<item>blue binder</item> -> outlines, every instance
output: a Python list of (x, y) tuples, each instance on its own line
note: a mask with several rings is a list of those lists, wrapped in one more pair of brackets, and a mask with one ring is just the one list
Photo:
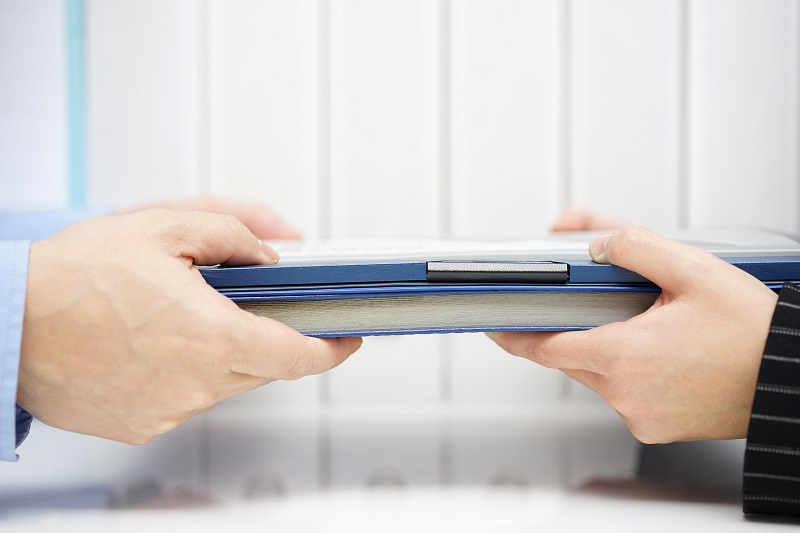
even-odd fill
[[(247, 310), (282, 321), (304, 333), (319, 336), (340, 336), (460, 332), (503, 330), (564, 330), (588, 328), (643, 312), (656, 298), (660, 290), (643, 277), (617, 266), (593, 263), (586, 252), (591, 234), (572, 234), (534, 241), (484, 242), (436, 241), (417, 246), (403, 240), (329, 241), (318, 243), (289, 242), (275, 244), (283, 259), (276, 265), (201, 268), (201, 272), (209, 284)], [(720, 229), (677, 233), (671, 235), (706, 249), (776, 289), (785, 281), (800, 281), (800, 243), (794, 238), (761, 231)]]

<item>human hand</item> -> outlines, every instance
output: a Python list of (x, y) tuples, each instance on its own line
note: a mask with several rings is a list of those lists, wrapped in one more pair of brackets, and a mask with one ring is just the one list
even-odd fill
[(558, 368), (604, 397), (619, 414), (635, 437), (646, 443), (662, 443), (681, 440), (728, 439), (746, 436), (760, 363), (777, 297), (773, 292), (757, 279), (704, 251), (669, 239), (642, 228), (631, 227), (614, 234), (597, 237), (590, 245), (590, 253), (595, 262), (615, 264), (641, 274), (661, 287), (663, 293), (649, 310), (624, 322), (609, 324), (586, 331), (555, 333), (506, 333), (489, 335), (503, 348), (547, 367)]
[(212, 196), (202, 196), (193, 198), (166, 200), (135, 207), (122, 213), (129, 213), (154, 208), (184, 211), (198, 211), (221, 214), (232, 215), (242, 222), (255, 236), (261, 239), (297, 239), (301, 236), (299, 232), (284, 222), (274, 211), (262, 204)]
[(578, 207), (570, 207), (565, 210), (550, 229), (555, 232), (582, 231), (603, 231), (614, 230), (623, 228), (625, 224), (618, 220), (610, 217), (599, 215)]
[(360, 344), (360, 339), (321, 340), (304, 336), (278, 322), (247, 313), (206, 284), (195, 265), (221, 264), (231, 265), (275, 262), (278, 258), (234, 217), (204, 213), (152, 210), (123, 215), (93, 219), (78, 223), (31, 246), (19, 376), (18, 404), (40, 420), (58, 428), (134, 444), (144, 443), (230, 396), (276, 380), (291, 380), (328, 370), (344, 361)]

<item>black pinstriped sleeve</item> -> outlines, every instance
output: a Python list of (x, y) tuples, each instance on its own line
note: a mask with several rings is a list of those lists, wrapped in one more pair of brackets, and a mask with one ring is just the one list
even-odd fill
[(762, 361), (752, 410), (745, 455), (743, 487), (743, 508), (745, 513), (761, 513), (800, 516), (800, 288), (788, 283), (782, 288), (773, 318)]

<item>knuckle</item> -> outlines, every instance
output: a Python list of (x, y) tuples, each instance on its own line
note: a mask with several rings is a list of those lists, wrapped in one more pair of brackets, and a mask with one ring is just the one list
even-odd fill
[(311, 373), (312, 366), (310, 359), (299, 354), (293, 354), (293, 356), (289, 358), (281, 373), (282, 379), (289, 381), (295, 381)]
[(130, 435), (126, 438), (122, 440), (123, 443), (134, 446), (142, 446), (149, 443), (154, 439), (156, 435), (140, 433)]
[(626, 421), (640, 421), (652, 418), (652, 410), (645, 400), (635, 393), (630, 387), (626, 386), (624, 381), (615, 376), (607, 379), (604, 390), (605, 396), (608, 402)]
[(222, 217), (222, 221), (226, 224), (235, 242), (242, 242), (253, 238), (252, 234), (240, 220), (233, 215), (227, 214), (217, 216)]
[(144, 220), (139, 225), (143, 227), (147, 227), (160, 228), (165, 227), (180, 230), (182, 222), (182, 217), (177, 216), (174, 212), (164, 209), (156, 208), (149, 209), (133, 213), (129, 216), (142, 219)]
[(629, 424), (628, 427), (632, 435), (639, 441), (644, 444), (664, 444), (670, 441), (666, 438), (657, 431), (657, 426), (649, 424)]
[(665, 430), (664, 420), (658, 410), (653, 407), (624, 394), (618, 394), (614, 397), (608, 398), (609, 403), (619, 414), (634, 437), (644, 444), (659, 444), (672, 441)]
[(624, 395), (620, 395), (616, 390), (607, 391), (605, 397), (609, 404), (625, 421), (631, 431), (633, 431), (633, 426), (637, 425), (639, 417), (635, 411), (635, 406), (631, 405), (631, 403)]
[(218, 393), (209, 387), (200, 385), (188, 389), (183, 395), (181, 403), (184, 411), (191, 413), (194, 412), (201, 412), (207, 410), (217, 404), (220, 399)]
[(136, 426), (129, 426), (126, 431), (119, 440), (124, 443), (134, 446), (141, 446), (147, 444), (166, 431), (158, 431), (160, 425), (154, 420), (148, 420), (142, 421)]
[(613, 263), (620, 262), (624, 262), (631, 249), (633, 248), (645, 238), (646, 230), (640, 226), (629, 226), (619, 231), (613, 238), (606, 251)]

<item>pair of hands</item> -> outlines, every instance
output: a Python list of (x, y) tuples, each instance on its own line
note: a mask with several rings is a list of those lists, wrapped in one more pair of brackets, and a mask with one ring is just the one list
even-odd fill
[[(268, 210), (258, 205), (209, 199), (159, 205), (174, 211), (150, 210), (82, 222), (32, 245), (17, 402), (41, 421), (60, 428), (135, 444), (144, 443), (225, 398), (279, 379), (293, 379), (335, 368), (360, 346), (360, 339), (317, 339), (305, 337), (280, 323), (246, 313), (207, 285), (193, 265), (222, 263), (228, 265), (275, 262), (277, 255), (256, 238), (292, 238), (298, 235)], [(605, 325), (588, 331), (560, 333), (504, 333), (491, 335), (503, 349), (548, 367), (557, 368), (599, 393), (618, 411), (634, 435), (644, 442), (743, 437), (746, 433), (759, 364), (776, 298), (761, 282), (714, 256), (637, 227), (598, 237), (589, 247), (593, 260), (633, 270), (661, 286), (662, 294), (650, 310), (625, 322)], [(594, 230), (620, 227), (617, 221), (568, 210), (554, 230)], [(179, 212), (174, 209), (222, 213)]]
[(360, 346), (360, 339), (319, 339), (306, 337), (280, 323), (247, 313), (207, 285), (194, 265), (275, 263), (278, 255), (257, 238), (292, 238), (298, 235), (262, 206), (212, 199), (162, 204), (172, 210), (155, 209), (83, 221), (31, 246), (18, 387), (18, 404), (43, 422), (59, 428), (133, 444), (143, 444), (226, 398), (278, 379), (289, 380), (320, 373), (338, 365)]
[[(550, 368), (557, 368), (601, 395), (620, 415), (634, 436), (644, 443), (662, 443), (683, 440), (740, 438), (746, 436), (759, 368), (777, 296), (761, 282), (737, 268), (702, 250), (671, 240), (639, 227), (628, 227), (596, 238), (590, 245), (590, 254), (595, 262), (614, 264), (635, 272), (656, 283), (663, 293), (648, 311), (621, 323), (613, 323), (586, 331), (558, 333), (503, 333), (489, 335), (505, 350)], [(618, 221), (576, 210), (566, 212), (553, 229), (560, 231), (617, 229), (622, 226)]]

